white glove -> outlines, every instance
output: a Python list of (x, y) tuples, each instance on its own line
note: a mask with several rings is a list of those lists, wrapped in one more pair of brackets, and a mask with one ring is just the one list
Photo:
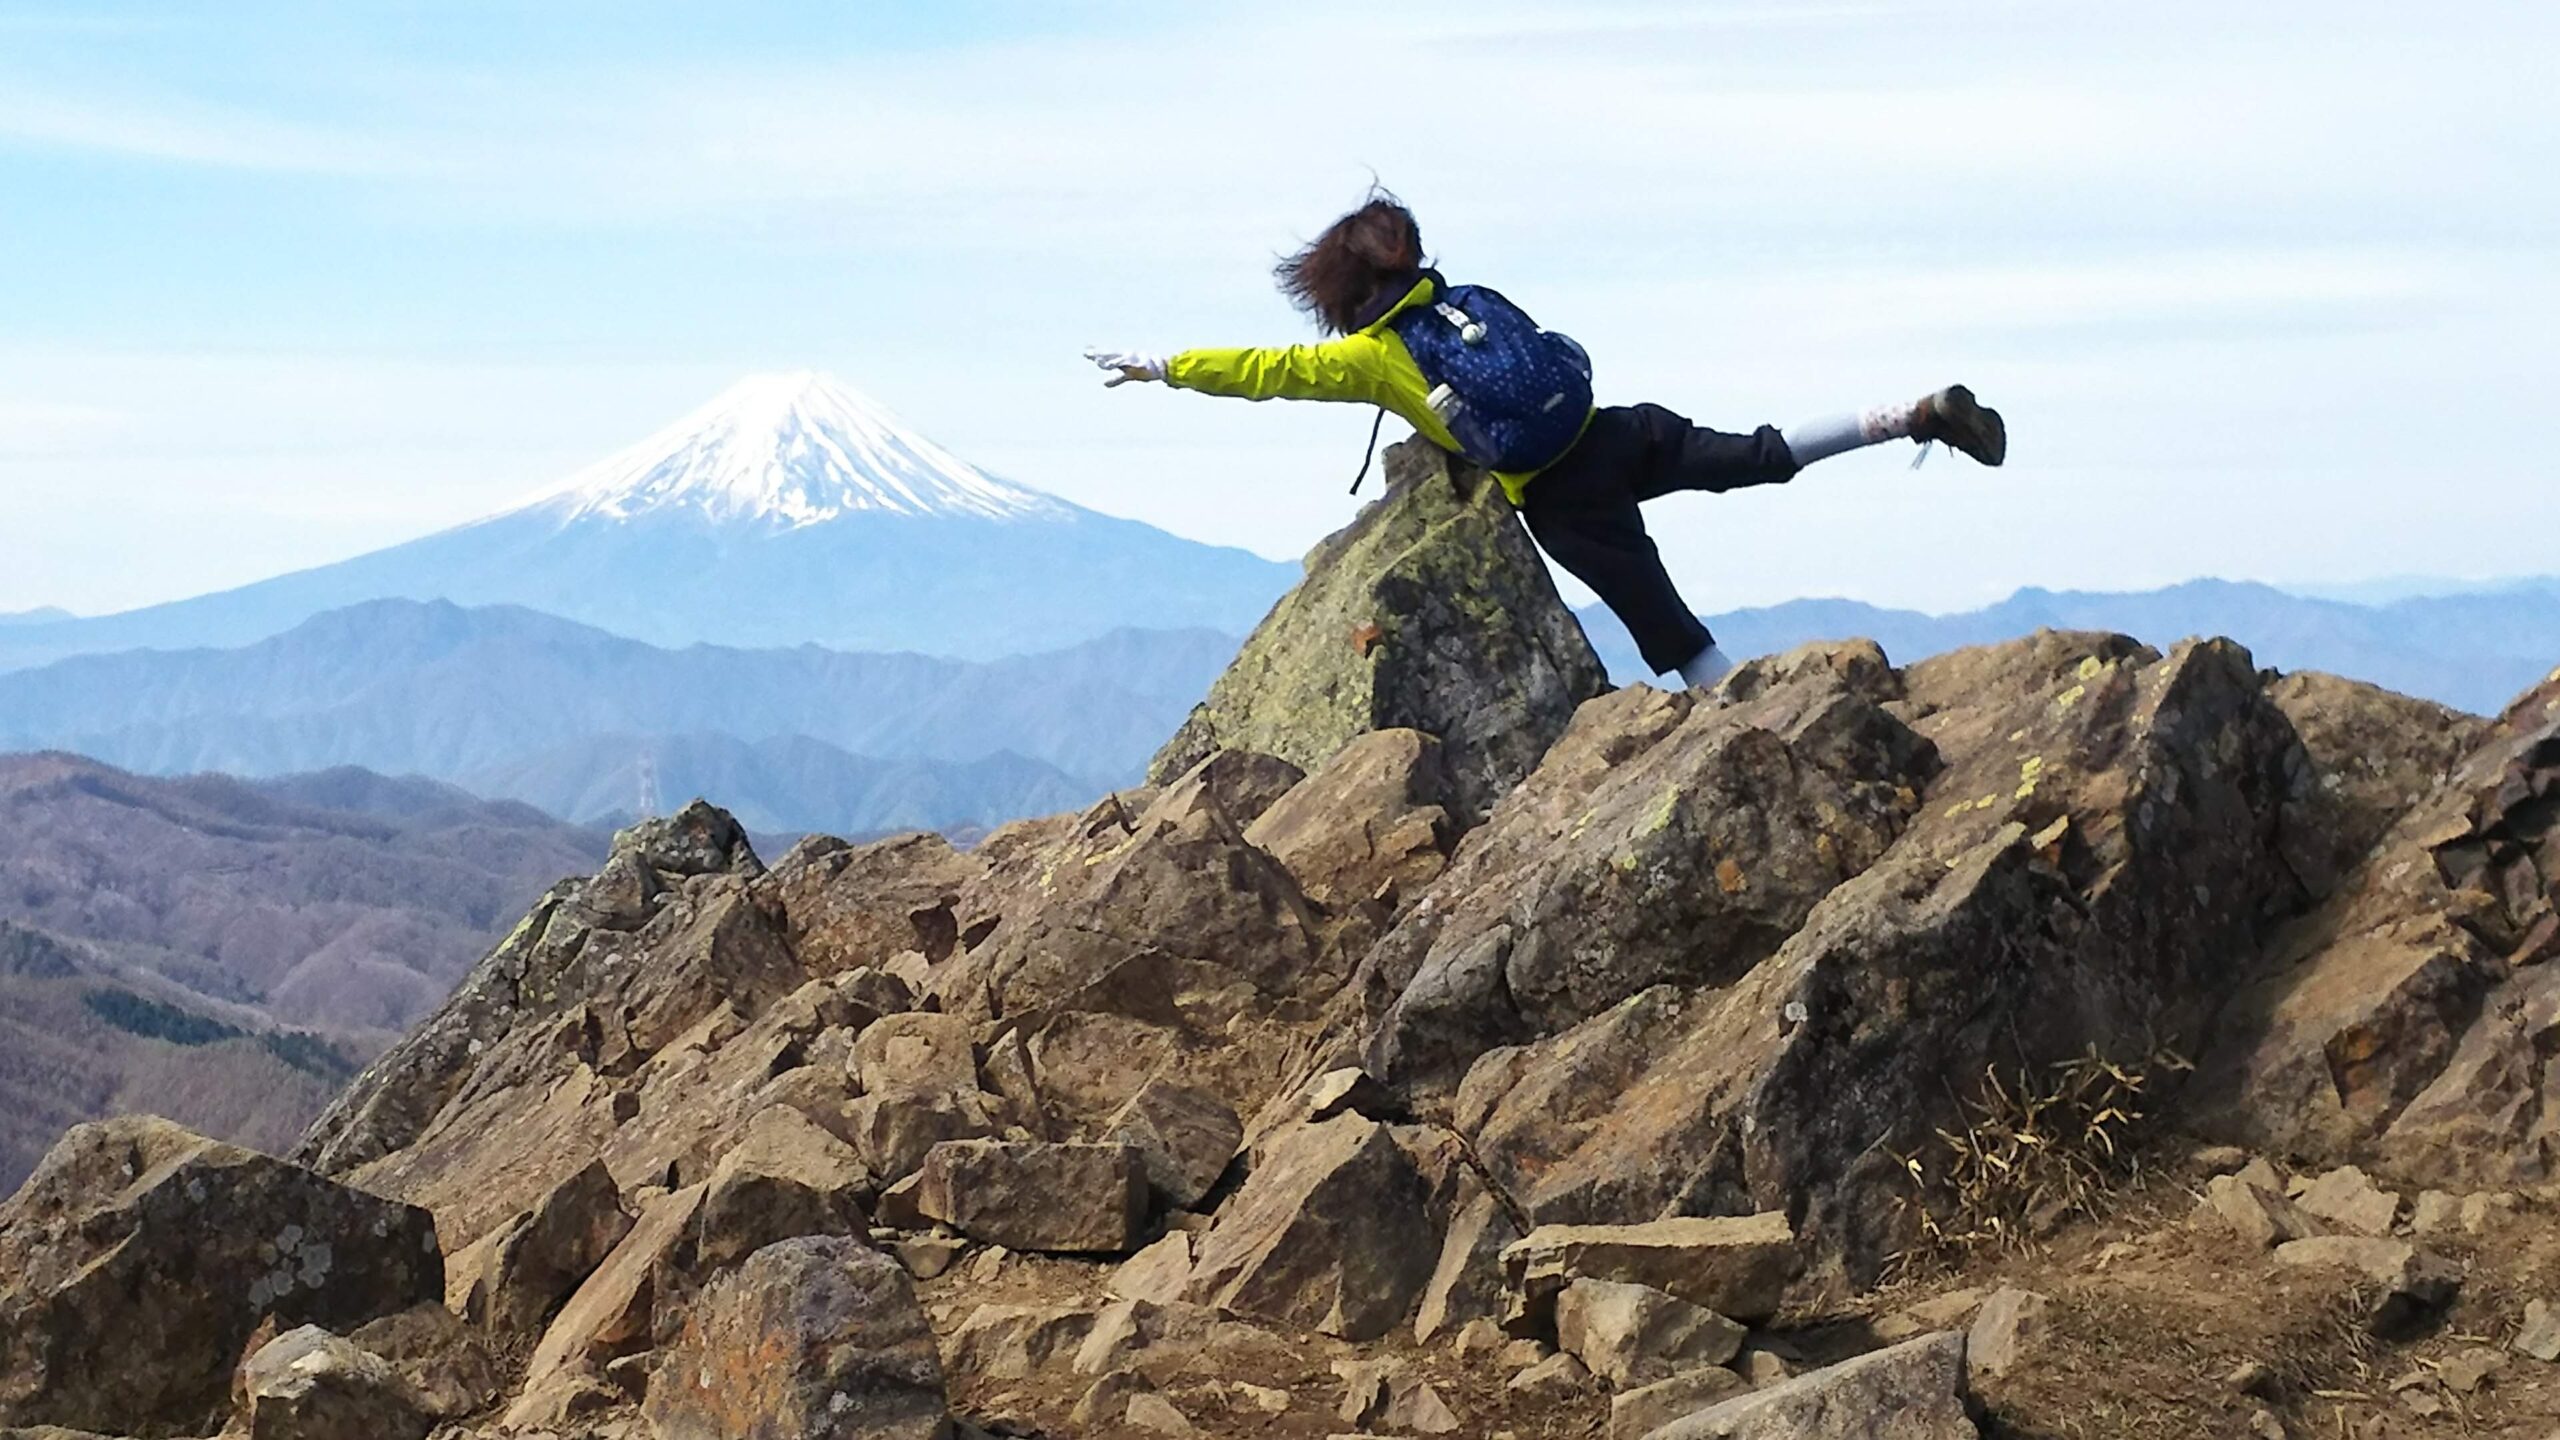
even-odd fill
[(1165, 377), (1165, 361), (1161, 357), (1132, 352), (1106, 351), (1088, 348), (1083, 356), (1103, 370), (1115, 372), (1104, 379), (1105, 387), (1113, 387), (1132, 381), (1162, 381)]

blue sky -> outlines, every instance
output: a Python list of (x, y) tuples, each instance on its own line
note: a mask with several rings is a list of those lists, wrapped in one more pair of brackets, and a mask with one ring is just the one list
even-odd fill
[(1373, 169), (1415, 205), (1445, 269), (1502, 289), (1594, 351), (1604, 401), (1655, 400), (1733, 429), (1861, 406), (1963, 378), (2011, 416), (2013, 464), (1994, 473), (1942, 456), (1915, 474), (1903, 449), (1831, 461), (1787, 488), (1656, 506), (1665, 554), (1702, 610), (1823, 593), (1946, 609), (2023, 585), (2144, 586), (2206, 573), (2286, 580), (2549, 572), (2560, 507), (2547, 435), (2560, 327), (2560, 103), (2547, 73), (2560, 25), (2551, 5), (1819, 3), (1290, 5), (0, 4), (0, 607), (123, 608), (336, 558), (489, 512), (658, 427), (751, 369), (830, 369), (994, 472), (1202, 538), (1292, 555), (1345, 518), (1366, 415), (1094, 386), (1077, 349), (1294, 340), (1305, 331), (1267, 285), (1269, 260), (1357, 196)]

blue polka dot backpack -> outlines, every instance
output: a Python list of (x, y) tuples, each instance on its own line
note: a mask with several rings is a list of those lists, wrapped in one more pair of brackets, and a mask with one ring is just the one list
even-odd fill
[(1430, 405), (1448, 426), (1464, 458), (1487, 469), (1512, 473), (1533, 472), (1555, 462), (1577, 440), (1593, 400), (1590, 360), (1581, 346), (1567, 336), (1540, 328), (1523, 310), (1489, 287), (1441, 284), (1435, 272), (1436, 302), (1410, 308), (1390, 322), (1431, 386)]

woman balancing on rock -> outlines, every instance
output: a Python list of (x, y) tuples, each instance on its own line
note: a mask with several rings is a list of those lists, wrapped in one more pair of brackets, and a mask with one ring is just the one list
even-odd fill
[(1359, 402), (1397, 414), (1431, 442), (1493, 472), (1546, 554), (1592, 589), (1626, 625), (1655, 673), (1677, 672), (1690, 687), (1709, 688), (1732, 668), (1709, 632), (1680, 598), (1646, 530), (1639, 505), (1679, 489), (1715, 492), (1787, 481), (1813, 461), (1894, 438), (1944, 442), (1985, 465), (2001, 465), (2007, 446), (2002, 418), (1958, 384), (1910, 402), (1742, 435), (1707, 429), (1657, 404), (1594, 408), (1588, 358), (1570, 338), (1544, 330), (1492, 289), (1450, 284), (1425, 262), (1416, 220), (1394, 197), (1377, 192), (1276, 268), (1280, 288), (1335, 339), (1280, 348), (1194, 349), (1165, 358), (1140, 353), (1086, 351), (1114, 385), (1142, 379), (1218, 395)]

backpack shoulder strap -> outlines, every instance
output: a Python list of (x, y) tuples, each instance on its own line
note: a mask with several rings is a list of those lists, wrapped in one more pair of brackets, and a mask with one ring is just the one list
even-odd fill
[(1379, 437), (1382, 432), (1383, 424), (1388, 412), (1384, 406), (1378, 408), (1364, 455), (1363, 463), (1348, 493), (1357, 496), (1374, 462)]

